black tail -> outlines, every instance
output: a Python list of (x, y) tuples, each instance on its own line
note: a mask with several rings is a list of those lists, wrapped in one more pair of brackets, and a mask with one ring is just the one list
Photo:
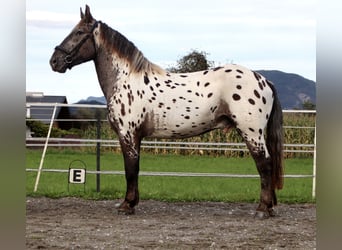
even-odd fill
[(273, 92), (274, 98), (273, 106), (267, 126), (267, 132), (266, 145), (271, 157), (272, 163), (272, 184), (273, 188), (282, 189), (283, 185), (283, 119), (282, 110), (278, 96), (276, 91), (272, 83), (268, 83)]

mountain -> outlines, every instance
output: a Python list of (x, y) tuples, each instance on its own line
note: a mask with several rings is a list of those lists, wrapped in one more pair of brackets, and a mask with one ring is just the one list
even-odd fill
[[(293, 108), (301, 109), (303, 102), (308, 101), (314, 104), (316, 103), (316, 86), (315, 82), (307, 79), (299, 75), (291, 73), (286, 73), (281, 71), (273, 70), (257, 70), (257, 72), (264, 76), (273, 83), (278, 92), (278, 95), (283, 109), (295, 109)], [(100, 97), (95, 97), (91, 96), (84, 100), (81, 100), (76, 103), (89, 104), (106, 104), (106, 100), (104, 96)]]
[(106, 100), (104, 96), (100, 97), (97, 97), (91, 96), (84, 100), (85, 99), (83, 99), (77, 102), (77, 104), (84, 104), (101, 105), (106, 104)]
[(273, 83), (278, 93), (279, 98), (283, 109), (290, 109), (297, 108), (301, 109), (303, 102), (308, 101), (314, 104), (316, 103), (316, 83), (301, 76), (296, 74), (291, 73), (287, 73), (275, 70), (258, 70), (257, 72), (264, 76)]

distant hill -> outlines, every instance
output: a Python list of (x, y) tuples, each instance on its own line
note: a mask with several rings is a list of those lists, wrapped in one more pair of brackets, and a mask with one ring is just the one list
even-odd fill
[[(309, 101), (314, 104), (316, 103), (316, 86), (315, 82), (307, 79), (299, 75), (291, 73), (286, 73), (281, 71), (273, 70), (258, 70), (256, 71), (264, 76), (274, 84), (278, 92), (279, 98), (283, 109), (292, 109), (296, 108), (301, 109), (303, 101)], [(87, 104), (106, 104), (106, 100), (104, 96), (100, 97), (95, 97), (91, 96), (84, 100), (81, 100), (76, 103)]]
[(282, 107), (284, 109), (302, 108), (302, 103), (305, 101), (309, 101), (314, 104), (316, 104), (316, 83), (301, 76), (296, 74), (291, 73), (287, 73), (275, 70), (258, 70), (257, 72), (261, 74), (271, 81), (274, 85), (277, 90)]
[(100, 97), (97, 97), (91, 96), (84, 100), (85, 99), (83, 99), (77, 102), (77, 104), (84, 104), (101, 105), (106, 104), (106, 100), (104, 96)]

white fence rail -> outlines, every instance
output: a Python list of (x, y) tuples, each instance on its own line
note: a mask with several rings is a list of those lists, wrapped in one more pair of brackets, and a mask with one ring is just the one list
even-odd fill
[[(120, 147), (118, 140), (92, 139), (57, 138), (50, 138), (51, 124), (55, 121), (76, 121), (69, 119), (55, 119), (54, 115), (49, 119), (44, 120), (50, 122), (50, 126), (47, 138), (40, 138), (28, 137), (26, 145), (28, 147), (44, 147), (40, 165), (38, 169), (25, 169), (29, 172), (37, 172), (37, 177), (35, 187), (35, 192), (37, 189), (41, 172), (68, 172), (68, 170), (58, 169), (44, 169), (42, 168), (47, 147), (83, 147), (96, 146), (99, 142), (102, 147)], [(153, 141), (143, 140), (141, 148), (170, 149), (203, 150), (245, 151), (249, 151), (244, 143), (201, 142), (187, 142), (165, 141)], [(314, 144), (284, 144), (284, 152), (307, 153), (313, 153), (313, 173), (310, 175), (285, 175), (284, 178), (312, 178), (313, 182), (312, 189), (312, 196), (315, 197), (316, 177), (316, 128), (308, 126), (299, 127), (295, 126), (284, 126), (285, 129), (314, 129), (315, 133)], [(225, 174), (221, 173), (196, 173), (162, 172), (145, 172), (141, 171), (139, 175), (146, 176), (162, 176), (195, 177), (214, 177), (237, 178), (258, 178), (258, 175)], [(34, 120), (38, 120), (30, 118), (30, 109), (33, 107), (50, 107), (55, 111), (57, 107), (90, 108), (102, 109), (106, 108), (106, 105), (65, 104), (56, 103), (26, 103), (27, 113), (27, 119)], [(124, 171), (89, 171), (88, 169), (87, 173), (92, 174), (108, 174), (123, 175)], [(316, 114), (316, 110), (283, 110), (284, 113), (307, 113)], [(78, 119), (77, 121), (97, 121), (97, 119)], [(302, 149), (286, 149), (289, 147), (299, 147)]]

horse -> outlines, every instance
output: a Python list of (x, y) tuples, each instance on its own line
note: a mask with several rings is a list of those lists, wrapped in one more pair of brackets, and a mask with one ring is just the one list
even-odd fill
[(85, 14), (80, 7), (81, 19), (68, 36), (56, 47), (50, 60), (50, 64), (53, 71), (63, 73), (75, 66), (88, 61), (94, 62), (99, 83), (107, 102), (108, 120), (112, 128), (118, 136), (124, 160), (126, 184), (126, 194), (124, 200), (117, 208), (119, 213), (133, 214), (139, 201), (138, 179), (139, 171), (140, 147), (143, 138), (166, 138), (170, 139), (185, 138), (199, 135), (215, 129), (222, 129), (226, 130), (234, 128), (243, 138), (255, 162), (260, 178), (261, 185), (260, 200), (255, 213), (256, 218), (267, 218), (275, 216), (274, 206), (278, 204), (275, 189), (283, 189), (283, 123), (282, 110), (276, 90), (272, 83), (258, 73), (236, 64), (228, 64), (203, 71), (179, 74), (170, 72), (149, 61), (137, 47), (123, 35), (106, 24), (93, 18), (88, 5), (85, 5)]

